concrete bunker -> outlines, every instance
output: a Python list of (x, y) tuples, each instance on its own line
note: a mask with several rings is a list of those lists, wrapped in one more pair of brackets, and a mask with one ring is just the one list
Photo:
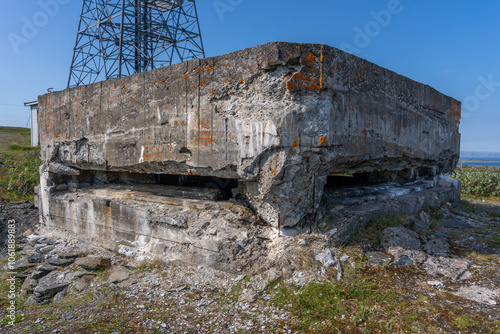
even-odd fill
[[(460, 185), (444, 176), (455, 168), (459, 155), (460, 102), (433, 89), (352, 55), (325, 45), (285, 43), (270, 43), (218, 57), (190, 61), (127, 77), (50, 93), (39, 98), (42, 155), (41, 182), (39, 193), (42, 220), (48, 225), (112, 243), (128, 242), (151, 248), (159, 242), (158, 235), (170, 235), (180, 227), (188, 229), (202, 220), (199, 213), (182, 211), (183, 206), (210, 207), (212, 220), (222, 213), (240, 212), (232, 221), (247, 222), (259, 219), (270, 227), (291, 228), (328, 221), (328, 227), (337, 231), (339, 241), (346, 241), (352, 230), (360, 226), (359, 209), (367, 203), (390, 201), (414, 196), (418, 206), (399, 205), (403, 211), (428, 203), (434, 205), (459, 198)], [(177, 233), (174, 239), (181, 243), (188, 239), (187, 235)], [(124, 212), (128, 212), (127, 226), (120, 226)], [(106, 218), (107, 209), (121, 219)], [(207, 244), (217, 245), (210, 236), (205, 235)], [(163, 224), (163, 233), (154, 229)]]

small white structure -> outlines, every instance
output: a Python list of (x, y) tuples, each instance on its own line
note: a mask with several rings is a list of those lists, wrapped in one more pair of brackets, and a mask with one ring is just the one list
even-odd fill
[(31, 101), (33, 102), (28, 102), (24, 103), (24, 105), (30, 107), (31, 117), (31, 146), (39, 146), (39, 141), (38, 120), (38, 101)]

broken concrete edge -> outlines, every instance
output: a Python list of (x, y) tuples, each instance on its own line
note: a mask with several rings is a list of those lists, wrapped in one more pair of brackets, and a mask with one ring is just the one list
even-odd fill
[(439, 176), (437, 183), (439, 187), (409, 194), (391, 200), (358, 205), (355, 210), (338, 211), (333, 215), (322, 215), (318, 221), (329, 223), (328, 228), (281, 228), (280, 233), (273, 227), (258, 225), (256, 216), (249, 209), (237, 204), (225, 201), (219, 202), (176, 198), (150, 197), (146, 200), (119, 195), (120, 192), (99, 196), (76, 193), (60, 194), (51, 198), (50, 219), (44, 219), (49, 230), (76, 236), (96, 246), (139, 260), (150, 260), (158, 257), (167, 262), (175, 262), (188, 263), (195, 266), (207, 266), (228, 272), (251, 272), (269, 267), (280, 254), (275, 245), (280, 243), (283, 238), (299, 238), (312, 232), (337, 247), (348, 244), (353, 234), (374, 218), (385, 215), (418, 215), (424, 206), (437, 207), (449, 201), (453, 201), (459, 193), (459, 184), (456, 180)]

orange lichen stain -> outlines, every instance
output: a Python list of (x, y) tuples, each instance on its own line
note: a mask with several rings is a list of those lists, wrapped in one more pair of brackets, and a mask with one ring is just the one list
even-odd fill
[(460, 123), (461, 116), (461, 112), (460, 108), (459, 103), (458, 101), (452, 98), (450, 100), (452, 115), (453, 121), (458, 124), (459, 123)]
[(319, 145), (324, 145), (326, 142), (326, 138), (322, 136), (321, 136), (319, 140)]
[(289, 90), (292, 90), (294, 86), (294, 84), (290, 81), (289, 80), (286, 84), (286, 88)]
[(195, 85), (193, 83), (191, 87), (193, 90), (195, 87)]
[(300, 145), (300, 140), (295, 140), (297, 141), (293, 141), (292, 144), (293, 147), (296, 147)]
[(228, 63), (228, 67), (231, 67), (231, 65), (232, 64)]
[(186, 122), (184, 121), (180, 122), (183, 124)]
[(304, 59), (305, 63), (309, 66), (313, 65), (316, 57), (315, 56), (310, 50), (309, 52)]
[(325, 57), (323, 54), (320, 56), (320, 61), (323, 62)]
[(117, 85), (115, 83), (114, 88), (115, 89), (117, 89)]
[(201, 87), (204, 83), (204, 81), (202, 80), (200, 80), (200, 85)]
[(227, 80), (223, 80), (222, 83), (224, 85), (228, 84), (227, 83)]
[(352, 146), (356, 146), (356, 142), (355, 144), (353, 141)]
[(239, 84), (243, 84), (244, 83), (244, 79), (243, 78), (239, 80)]
[(365, 128), (362, 132), (361, 130), (361, 134), (366, 135), (367, 134), (367, 130)]
[(185, 74), (184, 77), (185, 80), (189, 79), (189, 75), (187, 74)]

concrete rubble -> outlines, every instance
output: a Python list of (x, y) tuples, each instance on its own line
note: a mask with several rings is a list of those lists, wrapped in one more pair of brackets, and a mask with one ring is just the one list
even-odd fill
[(426, 86), (362, 59), (325, 45), (285, 43), (269, 43), (218, 57), (190, 61), (127, 77), (50, 93), (39, 98), (42, 156), (41, 183), (38, 189), (38, 202), (42, 222), (48, 227), (75, 234), (93, 243), (129, 256), (141, 256), (148, 253), (161, 254), (168, 260), (177, 260), (234, 271), (261, 265), (267, 261), (264, 255), (272, 248), (273, 228), (291, 228), (300, 232), (313, 228), (327, 233), (335, 242), (344, 243), (373, 216), (386, 213), (418, 214), (424, 205), (435, 206), (459, 199), (460, 184), (444, 175), (453, 171), (459, 156), (460, 103)]

